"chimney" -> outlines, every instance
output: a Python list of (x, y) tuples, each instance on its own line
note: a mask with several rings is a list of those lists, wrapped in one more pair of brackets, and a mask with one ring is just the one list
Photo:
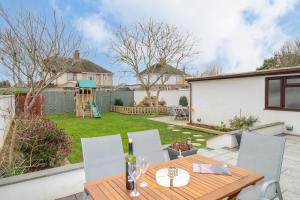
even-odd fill
[(75, 50), (73, 58), (75, 59), (73, 60), (78, 60), (76, 61), (80, 60), (80, 54), (79, 50)]

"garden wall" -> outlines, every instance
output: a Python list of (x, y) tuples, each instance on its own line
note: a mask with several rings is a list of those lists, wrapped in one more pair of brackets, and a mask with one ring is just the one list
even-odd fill
[[(44, 101), (44, 113), (47, 114), (53, 114), (74, 113), (75, 111), (75, 92), (71, 91), (45, 91), (44, 93), (43, 91)], [(97, 91), (96, 94), (96, 102), (101, 112), (106, 112), (110, 111), (110, 107), (114, 104), (115, 99), (119, 98), (123, 100), (124, 106), (132, 106), (134, 103), (134, 96), (133, 91)]]
[[(189, 89), (183, 89), (181, 90), (167, 90), (161, 91), (159, 96), (159, 100), (163, 100), (162, 99), (166, 102), (167, 106), (175, 106), (179, 105), (179, 100), (181, 96), (186, 96), (189, 103), (190, 93)], [(141, 91), (137, 90), (139, 91), (134, 91), (134, 100), (136, 104), (137, 104), (144, 99), (145, 96), (147, 95), (145, 91), (143, 90)], [(151, 95), (156, 96), (156, 91), (152, 91)]]
[(81, 163), (66, 166), (49, 169), (11, 177), (5, 178), (0, 179), (0, 199), (7, 200), (52, 200), (78, 193), (83, 191), (83, 185), (85, 181), (84, 175), (83, 164)]
[(15, 113), (15, 97), (12, 95), (0, 95), (0, 148), (1, 148), (5, 139), (6, 135), (11, 123), (11, 120)]
[[(240, 130), (235, 130), (237, 131), (233, 131), (225, 133), (224, 134), (213, 137), (207, 140), (207, 147), (213, 149), (219, 149), (224, 147), (233, 148), (238, 146), (235, 135), (234, 134), (238, 133), (242, 133), (242, 131)], [(255, 126), (249, 129), (249, 132), (253, 132), (265, 135), (279, 135), (283, 133), (285, 124), (282, 122), (274, 122), (276, 123), (272, 123), (256, 126)]]

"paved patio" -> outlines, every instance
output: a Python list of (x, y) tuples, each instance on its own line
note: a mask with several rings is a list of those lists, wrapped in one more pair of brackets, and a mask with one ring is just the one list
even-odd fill
[[(295, 136), (287, 135), (283, 137), (287, 138), (285, 149), (284, 158), (280, 183), (283, 194), (285, 200), (300, 200), (300, 136)], [(201, 149), (197, 152), (204, 156), (208, 157), (228, 163), (236, 165), (238, 155), (238, 151), (236, 149)], [(80, 194), (76, 194), (63, 198), (58, 200), (77, 200), (82, 199), (82, 193), (78, 193)]]
[(171, 124), (180, 126), (182, 125), (186, 125), (187, 122), (188, 124), (188, 120), (174, 120), (173, 117), (169, 116), (165, 116), (161, 117), (147, 118), (150, 120), (161, 122), (168, 123), (166, 124)]

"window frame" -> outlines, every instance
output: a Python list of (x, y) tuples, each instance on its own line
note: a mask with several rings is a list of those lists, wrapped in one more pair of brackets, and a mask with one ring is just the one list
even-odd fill
[(73, 81), (77, 81), (77, 73), (73, 73)]
[[(293, 83), (288, 84), (287, 81), (288, 79), (299, 78), (300, 78), (300, 75), (295, 75), (291, 76), (285, 76), (267, 77), (265, 79), (265, 110), (278, 110), (289, 111), (293, 111), (300, 112), (300, 108), (286, 108), (285, 105), (285, 89), (291, 87), (299, 87), (300, 89), (300, 83)], [(268, 106), (269, 94), (269, 80), (280, 80), (280, 106), (278, 107), (272, 106)]]

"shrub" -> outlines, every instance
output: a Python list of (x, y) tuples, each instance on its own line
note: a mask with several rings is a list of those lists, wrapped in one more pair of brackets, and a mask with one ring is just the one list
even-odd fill
[(181, 96), (179, 100), (179, 105), (184, 106), (184, 107), (188, 106), (188, 101), (186, 96)]
[(226, 125), (222, 120), (220, 124), (220, 125), (215, 128), (220, 131), (225, 131), (226, 129)]
[(5, 173), (4, 176), (8, 176), (21, 173), (25, 173), (60, 166), (65, 164), (65, 160), (71, 151), (71, 138), (61, 129), (57, 127), (54, 123), (47, 119), (40, 117), (36, 117), (31, 119), (15, 119), (14, 124), (9, 134), (9, 137), (6, 141), (0, 155), (2, 159), (0, 164), (1, 170)]
[(119, 106), (123, 106), (123, 102), (122, 99), (115, 99), (114, 105)]
[(162, 100), (158, 102), (159, 106), (166, 106), (166, 102), (163, 100)]
[(253, 116), (245, 117), (247, 116), (239, 116), (241, 117), (236, 116), (231, 120), (229, 120), (230, 126), (231, 128), (236, 129), (247, 129), (252, 126), (254, 126), (252, 125), (258, 121), (258, 120), (259, 119)]
[(157, 98), (156, 96), (151, 96), (150, 99), (150, 104), (147, 97), (145, 96), (142, 101), (139, 102), (137, 106), (140, 107), (146, 107), (155, 106)]

